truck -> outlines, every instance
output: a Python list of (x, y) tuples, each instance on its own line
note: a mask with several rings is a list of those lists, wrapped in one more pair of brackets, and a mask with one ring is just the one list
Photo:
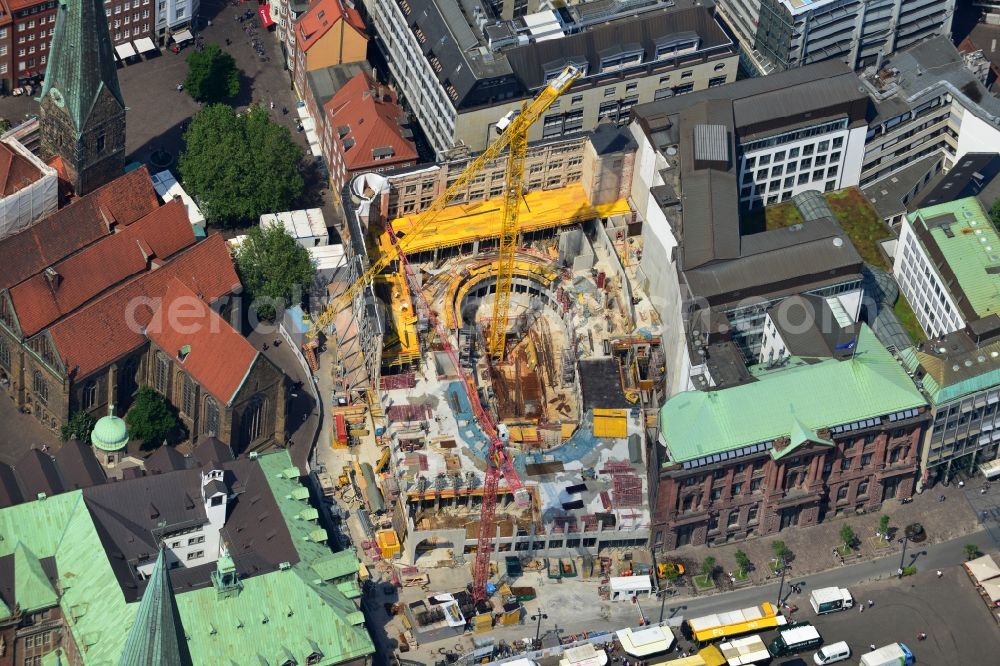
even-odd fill
[(813, 590), (810, 595), (809, 599), (813, 609), (818, 616), (826, 613), (849, 609), (853, 607), (854, 601), (850, 591), (845, 588), (833, 587), (826, 587)]
[(914, 656), (908, 647), (902, 643), (894, 643), (881, 647), (876, 650), (862, 655), (860, 661), (860, 666), (909, 666), (915, 663)]
[(808, 622), (792, 624), (787, 628), (779, 631), (778, 635), (767, 648), (773, 657), (783, 657), (817, 647), (822, 644), (823, 640), (816, 628)]

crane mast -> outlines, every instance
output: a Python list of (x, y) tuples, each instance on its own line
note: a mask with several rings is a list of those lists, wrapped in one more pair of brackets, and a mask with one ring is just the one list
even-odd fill
[[(401, 260), (408, 282), (412, 277), (406, 258), (407, 248), (435, 218), (440, 211), (465, 192), (466, 186), (489, 164), (500, 158), (504, 151), (508, 151), (505, 173), (505, 187), (500, 235), (495, 298), (487, 344), (491, 360), (502, 360), (504, 356), (513, 271), (519, 229), (518, 222), (529, 128), (582, 73), (579, 68), (568, 64), (530, 103), (524, 104), (495, 140), (465, 168), (452, 184), (419, 215), (403, 238), (399, 239), (389, 223), (387, 230), (392, 244), (368, 266), (367, 270), (325, 309), (314, 321), (306, 336), (312, 338), (331, 325), (339, 312), (350, 304), (380, 274), (395, 261)], [(477, 602), (485, 599), (495, 527), (496, 494), (502, 475), (519, 505), (530, 505), (530, 498), (520, 481), (506, 450), (508, 438), (505, 426), (498, 427), (489, 410), (482, 406), (474, 381), (463, 369), (446, 333), (428, 306), (425, 311), (431, 312), (440, 338), (462, 379), (479, 426), (490, 441), (487, 457), (480, 525), (473, 571), (472, 596)], [(410, 285), (414, 295), (426, 305), (426, 299), (419, 284)]]

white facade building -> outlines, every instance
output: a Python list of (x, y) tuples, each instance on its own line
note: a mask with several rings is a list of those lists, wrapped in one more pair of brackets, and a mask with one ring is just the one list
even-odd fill
[(864, 154), (866, 127), (849, 127), (849, 118), (840, 118), (740, 143), (743, 155), (739, 172), (741, 205), (751, 208), (778, 203), (807, 190), (832, 191), (859, 184)]
[(58, 207), (58, 176), (56, 170), (48, 166), (27, 149), (15, 138), (9, 136), (0, 141), (0, 238), (17, 232), (38, 220), (56, 211)]
[(171, 34), (192, 26), (193, 19), (198, 16), (200, 9), (200, 0), (155, 0), (155, 21), (154, 25), (157, 36), (163, 41)]
[(893, 268), (894, 276), (928, 338), (935, 338), (964, 328), (975, 321), (1000, 312), (1000, 274), (989, 270), (1000, 262), (1000, 237), (977, 199), (969, 197), (955, 201), (924, 208), (903, 217)]

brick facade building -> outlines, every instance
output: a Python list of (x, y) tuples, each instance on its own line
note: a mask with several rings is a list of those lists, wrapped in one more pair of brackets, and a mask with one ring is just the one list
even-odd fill
[(773, 534), (787, 527), (813, 525), (830, 515), (875, 511), (885, 499), (909, 497), (914, 490), (922, 437), (927, 421), (926, 402), (904, 371), (867, 328), (862, 327), (853, 358), (802, 361), (793, 357), (788, 367), (760, 375), (754, 382), (717, 391), (687, 391), (668, 400), (661, 413), (661, 437), (654, 495), (653, 542), (657, 548), (673, 548), (688, 544), (720, 543), (753, 535)]

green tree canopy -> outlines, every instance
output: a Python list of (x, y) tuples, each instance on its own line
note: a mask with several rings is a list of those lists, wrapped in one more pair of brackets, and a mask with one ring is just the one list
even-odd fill
[(848, 525), (846, 524), (842, 526), (840, 533), (840, 537), (844, 546), (848, 548), (852, 547), (856, 537), (854, 530)]
[(304, 181), (297, 168), (303, 154), (286, 127), (271, 121), (267, 111), (257, 106), (239, 116), (228, 106), (217, 104), (206, 107), (194, 116), (184, 136), (186, 148), (180, 156), (178, 165), (184, 186), (195, 196), (209, 224), (236, 225), (256, 222), (261, 214), (287, 210), (303, 191)]
[(208, 104), (221, 102), (238, 94), (240, 87), (239, 74), (235, 61), (231, 55), (225, 52), (216, 44), (207, 44), (202, 50), (193, 52), (187, 57), (188, 71), (184, 85), (191, 97), (197, 101)]
[(751, 565), (750, 557), (742, 550), (737, 550), (734, 554), (738, 569), (744, 574), (749, 572)]
[(704, 576), (707, 578), (711, 576), (715, 570), (716, 564), (716, 559), (711, 556), (706, 556), (703, 560), (701, 568), (702, 574)]
[(308, 252), (281, 226), (270, 225), (263, 228), (256, 226), (251, 228), (236, 253), (236, 264), (243, 286), (253, 300), (258, 317), (265, 319), (274, 319), (277, 313), (275, 307), (292, 305), (300, 288), (307, 288), (313, 277), (315, 269)]
[(61, 431), (61, 437), (63, 441), (67, 441), (72, 438), (74, 438), (81, 442), (89, 444), (91, 432), (96, 424), (97, 419), (86, 411), (78, 410), (72, 414), (67, 423), (62, 426)]
[(145, 446), (150, 447), (158, 446), (172, 435), (176, 435), (182, 427), (176, 415), (161, 395), (149, 386), (142, 386), (137, 393), (135, 401), (125, 416), (131, 438), (143, 441)]

